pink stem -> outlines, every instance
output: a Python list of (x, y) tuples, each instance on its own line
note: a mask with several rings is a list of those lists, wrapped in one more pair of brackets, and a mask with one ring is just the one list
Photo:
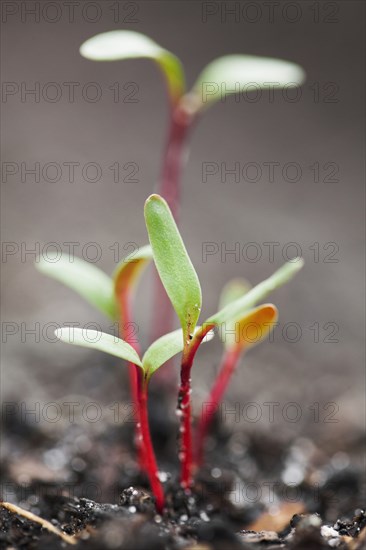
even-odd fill
[(160, 514), (163, 510), (165, 502), (164, 492), (158, 474), (158, 469), (154, 451), (150, 435), (148, 416), (148, 410), (147, 383), (142, 378), (142, 373), (139, 373), (139, 383), (138, 387), (139, 405), (141, 428), (141, 433), (144, 450), (145, 464), (145, 469), (148, 476), (151, 488), (156, 500), (156, 508)]
[(202, 412), (197, 433), (198, 437), (197, 458), (196, 462), (198, 466), (202, 465), (204, 453), (204, 445), (207, 434), (216, 412), (226, 390), (232, 375), (238, 363), (242, 350), (237, 346), (225, 352), (221, 365), (219, 373), (212, 388), (208, 399), (204, 404), (205, 409)]
[(191, 389), (190, 373), (192, 364), (187, 363), (182, 365), (181, 372), (181, 381), (178, 398), (178, 409), (180, 412), (181, 421), (180, 428), (180, 447), (179, 456), (181, 463), (181, 486), (185, 489), (190, 487), (191, 483), (191, 467), (193, 454), (192, 453), (191, 411), (191, 401), (190, 397)]
[(164, 157), (162, 172), (162, 177), (160, 189), (162, 195), (166, 200), (176, 221), (178, 217), (178, 212), (180, 200), (180, 181), (184, 148), (184, 143), (187, 136), (191, 121), (178, 106), (172, 114), (171, 118), (170, 127)]
[(181, 485), (184, 489), (188, 489), (192, 484), (193, 454), (191, 420), (191, 371), (195, 355), (202, 341), (212, 326), (204, 326), (194, 337), (183, 353), (183, 358), (181, 368), (181, 380), (178, 399), (178, 410), (180, 414), (180, 449), (179, 453), (181, 464)]
[[(138, 459), (141, 470), (146, 471), (154, 495), (156, 500), (156, 506), (158, 513), (162, 512), (164, 505), (164, 494), (162, 486), (158, 476), (158, 469), (151, 439), (148, 418), (148, 409), (147, 386), (140, 368), (132, 363), (128, 363), (129, 369), (131, 389), (131, 393), (136, 409), (137, 415), (135, 427), (135, 436), (138, 453)], [(130, 292), (124, 291), (119, 294), (118, 298), (120, 306), (120, 314), (121, 320), (120, 331), (121, 337), (126, 341), (140, 354), (140, 347), (138, 342), (131, 339), (128, 331), (128, 327), (131, 322)]]
[[(143, 470), (145, 465), (145, 456), (144, 449), (142, 445), (141, 420), (141, 415), (138, 391), (138, 381), (140, 373), (139, 370), (141, 368), (132, 363), (128, 363), (131, 396), (133, 401), (133, 405), (136, 409), (135, 442), (137, 449), (139, 467)], [(140, 347), (138, 342), (131, 339), (127, 329), (130, 325), (132, 316), (131, 316), (130, 293), (126, 290), (119, 294), (118, 299), (120, 307), (120, 324), (119, 329), (120, 337), (131, 345), (140, 356)]]

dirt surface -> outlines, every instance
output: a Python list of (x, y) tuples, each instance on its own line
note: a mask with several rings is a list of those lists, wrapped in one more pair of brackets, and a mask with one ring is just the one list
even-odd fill
[[(366, 522), (364, 480), (362, 476), (362, 434), (349, 441), (348, 453), (338, 454), (331, 446), (321, 448), (308, 438), (297, 438), (280, 441), (262, 433), (241, 438), (217, 422), (211, 435), (208, 465), (196, 473), (195, 483), (190, 494), (184, 493), (177, 484), (177, 467), (171, 447), (176, 437), (173, 420), (162, 429), (159, 414), (151, 413), (152, 432), (160, 425), (160, 442), (166, 441), (159, 460), (165, 466), (161, 473), (168, 504), (163, 515), (157, 515), (145, 476), (138, 471), (130, 443), (131, 427), (108, 426), (98, 435), (87, 434), (78, 426), (69, 426), (60, 440), (42, 430), (42, 426), (26, 426), (11, 415), (11, 422), (4, 416), (5, 444), (7, 451), (1, 482), (4, 500), (11, 501), (49, 521), (69, 535), (75, 535), (78, 547), (89, 549), (114, 548), (123, 550), (196, 548), (202, 550), (256, 548), (306, 550), (332, 548), (355, 550), (363, 548)], [(0, 533), (1, 549), (63, 549), (67, 543), (37, 524), (0, 507)], [(289, 472), (298, 472), (298, 483), (286, 482)]]

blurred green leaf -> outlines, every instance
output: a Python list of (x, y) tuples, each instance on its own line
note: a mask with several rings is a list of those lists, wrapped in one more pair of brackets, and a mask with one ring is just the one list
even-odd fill
[[(228, 282), (223, 288), (220, 295), (219, 302), (219, 310), (223, 309), (223, 308), (229, 304), (245, 295), (252, 287), (250, 283), (246, 279), (242, 278), (235, 278)], [(234, 331), (235, 327), (235, 321), (228, 320), (225, 324), (226, 332)], [(219, 333), (222, 341), (227, 348), (228, 346), (228, 341), (223, 338), (224, 333), (220, 329)]]
[(72, 258), (68, 255), (56, 255), (52, 258), (45, 259), (41, 258), (39, 262), (35, 264), (37, 269), (44, 274), (57, 280), (76, 292), (92, 305), (109, 317), (113, 319), (117, 316), (117, 308), (114, 296), (113, 282), (111, 278), (93, 264), (84, 261), (78, 258)]
[(245, 86), (252, 85), (259, 89), (300, 85), (305, 81), (305, 72), (298, 64), (279, 59), (237, 54), (220, 57), (208, 64), (199, 76), (190, 93), (197, 100), (196, 110), (207, 108), (217, 101), (233, 93), (240, 93)]
[(229, 304), (205, 321), (204, 325), (218, 325), (230, 321), (237, 321), (251, 308), (266, 297), (268, 294), (292, 279), (297, 272), (303, 267), (304, 263), (303, 259), (299, 258), (295, 259), (285, 264), (267, 279), (263, 281), (253, 288), (240, 298)]
[(235, 278), (226, 283), (221, 292), (219, 300), (219, 309), (223, 308), (230, 303), (245, 295), (252, 287), (252, 286), (246, 279), (242, 278)]
[(55, 331), (55, 335), (63, 342), (104, 352), (132, 363), (142, 368), (142, 364), (138, 355), (131, 345), (113, 335), (107, 334), (100, 331), (70, 327), (64, 327)]
[(158, 195), (150, 195), (145, 204), (145, 219), (151, 245), (153, 250), (154, 260), (162, 282), (180, 321), (183, 331), (184, 341), (188, 341), (196, 326), (200, 313), (202, 302), (201, 290), (198, 277), (187, 252), (180, 234), (166, 201)]
[(116, 30), (98, 34), (84, 42), (80, 48), (80, 52), (82, 56), (88, 59), (96, 61), (115, 61), (136, 58), (146, 58), (151, 59), (156, 62), (166, 78), (170, 97), (174, 103), (181, 97), (185, 89), (185, 80), (183, 68), (178, 58), (169, 51), (164, 49), (151, 39), (143, 34), (134, 31), (122, 30)]

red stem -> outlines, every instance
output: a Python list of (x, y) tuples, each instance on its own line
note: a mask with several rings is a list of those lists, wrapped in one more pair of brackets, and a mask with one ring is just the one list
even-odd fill
[(238, 363), (242, 350), (238, 346), (226, 351), (224, 355), (219, 373), (211, 390), (208, 400), (205, 401), (197, 431), (198, 440), (197, 455), (197, 465), (201, 465), (203, 461), (204, 451), (204, 444), (208, 431), (218, 407), (226, 390), (232, 375)]
[(193, 455), (192, 454), (192, 442), (191, 419), (191, 402), (190, 398), (191, 390), (191, 378), (190, 380), (191, 366), (189, 363), (183, 363), (181, 369), (181, 380), (178, 398), (178, 410), (180, 414), (181, 421), (180, 428), (180, 445), (179, 456), (181, 463), (181, 486), (186, 489), (190, 487), (191, 483), (191, 468)]
[(181, 368), (181, 380), (178, 399), (178, 410), (180, 414), (180, 449), (179, 453), (181, 464), (181, 485), (184, 489), (188, 489), (192, 484), (193, 454), (191, 420), (191, 371), (195, 355), (202, 341), (212, 326), (204, 326), (193, 338), (184, 351)]
[(156, 500), (156, 507), (159, 514), (163, 511), (165, 500), (163, 489), (158, 474), (158, 469), (150, 435), (148, 416), (148, 404), (147, 391), (148, 383), (142, 379), (142, 372), (139, 376), (138, 392), (139, 400), (140, 422), (142, 442), (144, 447), (145, 467), (149, 480), (151, 488)]
[[(135, 427), (135, 436), (138, 453), (138, 457), (140, 468), (146, 472), (148, 476), (152, 491), (156, 499), (156, 506), (159, 513), (164, 509), (164, 494), (162, 486), (158, 476), (158, 470), (154, 452), (151, 440), (148, 418), (147, 382), (143, 380), (143, 375), (139, 367), (130, 362), (128, 365), (129, 369), (131, 389), (131, 393), (134, 403), (136, 403), (136, 411), (137, 415)], [(126, 341), (140, 354), (140, 347), (138, 342), (131, 339), (128, 331), (128, 327), (132, 317), (131, 314), (130, 293), (126, 290), (119, 293), (118, 299), (120, 306), (120, 325), (119, 330), (122, 338)]]
[[(141, 416), (138, 392), (138, 381), (140, 373), (139, 370), (141, 368), (132, 363), (128, 363), (131, 396), (133, 401), (133, 405), (136, 411), (135, 436), (135, 443), (137, 448), (138, 462), (141, 470), (145, 467), (145, 455), (142, 443), (141, 424)], [(140, 356), (140, 347), (138, 341), (132, 340), (129, 335), (128, 328), (131, 322), (131, 314), (130, 293), (126, 290), (119, 294), (118, 298), (120, 307), (120, 324), (119, 329), (120, 337), (131, 345)]]
[(182, 159), (184, 147), (184, 142), (187, 136), (191, 121), (184, 112), (178, 107), (172, 112), (169, 132), (165, 150), (163, 163), (161, 184), (160, 189), (162, 195), (166, 200), (176, 221), (177, 221), (180, 198), (180, 182), (182, 163)]

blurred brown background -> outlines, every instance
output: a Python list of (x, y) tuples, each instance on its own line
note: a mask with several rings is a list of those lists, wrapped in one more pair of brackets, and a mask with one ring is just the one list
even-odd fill
[[(30, 8), (33, 2), (4, 2), (2, 47), (3, 117), (2, 240), (13, 245), (13, 254), (3, 257), (2, 299), (3, 309), (3, 399), (33, 401), (63, 400), (69, 394), (83, 395), (102, 403), (112, 402), (126, 395), (127, 378), (120, 368), (116, 385), (116, 361), (88, 352), (24, 334), (36, 324), (57, 323), (97, 321), (108, 331), (109, 324), (69, 290), (35, 271), (32, 254), (22, 258), (21, 251), (50, 243), (78, 242), (75, 251), (78, 256), (86, 243), (96, 242), (104, 252), (97, 264), (110, 273), (115, 267), (112, 245), (118, 241), (121, 256), (129, 252), (128, 243), (146, 244), (147, 239), (142, 212), (144, 199), (156, 189), (167, 125), (167, 100), (161, 75), (151, 62), (139, 60), (114, 63), (92, 63), (78, 54), (79, 44), (96, 33), (119, 28), (142, 31), (183, 60), (189, 86), (208, 61), (225, 54), (243, 53), (284, 58), (300, 64), (308, 75), (299, 100), (290, 102), (277, 90), (272, 104), (264, 91), (261, 100), (228, 98), (225, 104), (216, 104), (195, 127), (183, 179), (181, 230), (202, 283), (204, 299), (203, 317), (216, 309), (220, 289), (228, 279), (243, 275), (255, 284), (284, 262), (281, 252), (292, 241), (300, 246), (307, 265), (294, 281), (270, 297), (279, 308), (281, 324), (273, 343), (264, 344), (252, 351), (230, 387), (230, 399), (242, 402), (300, 402), (303, 414), (300, 423), (285, 425), (299, 433), (315, 427), (308, 409), (318, 401), (324, 417), (326, 403), (335, 402), (339, 408), (336, 417), (346, 431), (361, 422), (364, 399), (364, 62), (364, 5), (362, 1), (277, 3), (259, 2), (257, 11), (247, 2), (210, 3), (173, 1), (105, 2), (77, 2), (72, 23), (69, 9), (60, 1), (61, 13), (49, 5), (37, 20), (20, 5)], [(258, 163), (264, 171), (259, 181), (221, 182), (219, 174), (202, 183), (202, 163)], [(202, 349), (193, 374), (197, 407), (210, 384), (219, 364), (220, 345), (216, 342)], [(202, 262), (202, 247), (205, 242), (216, 242), (222, 250), (255, 241), (263, 253), (256, 263), (228, 255), (223, 262), (219, 253)], [(150, 284), (146, 277), (136, 304), (141, 341), (147, 343)], [(137, 183), (114, 182), (110, 166), (117, 162), (123, 167), (127, 162), (138, 163)], [(83, 178), (82, 167), (91, 161), (102, 169), (101, 180), (92, 184)], [(60, 180), (53, 183), (42, 176), (42, 167), (51, 161), (63, 167)], [(284, 324), (295, 323), (303, 332), (298, 342), (291, 342), (280, 333)], [(299, 182), (286, 181), (281, 169), (290, 162), (301, 166)], [(29, 168), (40, 162), (41, 174), (38, 184), (30, 174), (21, 179), (22, 165)], [(269, 182), (264, 162), (280, 163), (273, 182)], [(279, 242), (273, 263), (269, 263), (266, 242)], [(94, 94), (93, 81), (102, 94), (98, 101), (88, 101), (81, 92)], [(39, 101), (20, 92), (40, 85)], [(74, 183), (70, 183), (66, 163), (77, 162)], [(122, 101), (131, 90), (138, 86), (135, 103)], [(17, 334), (4, 334), (4, 323), (15, 323)], [(12, 176), (3, 165), (13, 162), (19, 171)], [(68, 96), (70, 83), (77, 83), (74, 102)], [(120, 86), (120, 102), (114, 101), (115, 82)], [(319, 182), (314, 181), (314, 163), (319, 163)], [(330, 430), (333, 426), (319, 422), (315, 428)], [(234, 17), (228, 11), (237, 4), (241, 7)], [(314, 336), (315, 323), (319, 323), (319, 343)], [(52, 102), (56, 88), (62, 90), (61, 97)], [(319, 261), (314, 260), (314, 250), (319, 245)], [(326, 181), (335, 167), (334, 181)]]

